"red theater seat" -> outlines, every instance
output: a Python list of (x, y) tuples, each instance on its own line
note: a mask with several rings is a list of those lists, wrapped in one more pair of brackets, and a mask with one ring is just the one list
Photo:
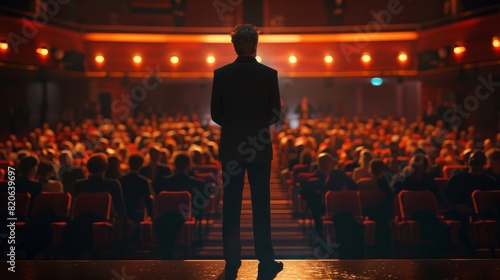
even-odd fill
[(432, 192), (428, 191), (408, 191), (404, 190), (399, 193), (395, 202), (399, 204), (395, 210), (399, 210), (399, 213), (394, 212), (397, 217), (393, 226), (398, 227), (392, 231), (392, 232), (396, 241), (405, 246), (414, 246), (426, 244), (420, 237), (420, 231), (418, 223), (412, 219), (412, 215), (418, 211), (427, 211), (445, 222), (451, 231), (451, 242), (454, 246), (459, 244), (458, 235), (458, 230), (460, 223), (456, 221), (445, 220), (440, 216), (437, 202)]
[[(153, 217), (155, 219), (170, 211), (179, 211), (184, 216), (185, 222), (177, 238), (177, 244), (187, 248), (191, 247), (195, 237), (195, 220), (192, 214), (192, 205), (191, 194), (187, 191), (162, 191), (157, 197), (155, 203)], [(154, 247), (158, 247), (158, 239), (152, 220), (148, 220), (141, 222), (141, 237), (143, 248)]]
[[(475, 217), (472, 222), (472, 238), (478, 248), (487, 248), (491, 250), (493, 255), (494, 249), (498, 247), (500, 241), (497, 231), (498, 222), (495, 218), (495, 211), (498, 211), (500, 200), (500, 191), (483, 191), (475, 190), (472, 194), (472, 201), (473, 199)], [(496, 219), (500, 213), (496, 213)]]
[[(110, 221), (110, 215), (112, 202), (112, 198), (110, 194), (106, 192), (98, 192), (96, 193), (82, 192), (75, 198), (72, 216), (73, 219), (81, 214), (88, 212), (93, 213), (105, 219), (107, 222), (93, 222), (93, 249), (100, 249), (108, 247), (111, 245), (113, 240), (114, 226)], [(67, 227), (67, 222), (58, 222), (52, 224), (54, 234), (53, 237), (53, 246), (57, 247), (61, 246), (65, 228)]]
[(376, 223), (363, 216), (358, 191), (328, 191), (325, 195), (325, 214), (323, 217), (323, 235), (326, 239), (328, 243), (336, 243), (335, 226), (332, 219), (337, 213), (346, 211), (352, 213), (359, 223), (363, 224), (365, 228), (365, 245), (369, 246), (375, 244), (375, 227)]

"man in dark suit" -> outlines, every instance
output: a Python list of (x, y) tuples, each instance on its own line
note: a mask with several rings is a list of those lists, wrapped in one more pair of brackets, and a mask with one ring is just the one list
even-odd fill
[(241, 264), (240, 216), (245, 169), (247, 171), (252, 195), (253, 223), (256, 255), (259, 261), (259, 276), (272, 278), (283, 269), (283, 263), (274, 261), (274, 251), (271, 239), (270, 198), (270, 173), (272, 156), (272, 144), (269, 126), (275, 123), (279, 120), (281, 109), (277, 71), (259, 63), (255, 60), (259, 32), (256, 27), (250, 24), (244, 24), (236, 27), (231, 34), (232, 42), (238, 57), (234, 62), (214, 71), (214, 75), (211, 102), (211, 115), (213, 120), (221, 126), (221, 133), (219, 158), (222, 162), (224, 183), (223, 208), (223, 251), (226, 262), (225, 273), (227, 279), (234, 279)]
[(160, 154), (160, 148), (154, 144), (149, 150), (150, 159), (150, 163), (144, 167), (140, 171), (140, 175), (141, 175), (151, 180), (154, 189), (155, 188), (158, 180), (164, 177), (172, 174), (172, 172), (168, 166), (159, 162)]
[(142, 208), (141, 201), (142, 200), (147, 210), (147, 215), (151, 217), (153, 212), (153, 204), (150, 195), (150, 190), (148, 180), (143, 176), (138, 174), (144, 161), (143, 157), (139, 154), (132, 154), (128, 160), (130, 169), (129, 173), (119, 178), (122, 187), (125, 205), (130, 218), (132, 220), (138, 225), (144, 216), (144, 208)]
[(112, 198), (112, 212), (114, 216), (118, 217), (122, 220), (127, 220), (127, 214), (124, 202), (122, 189), (119, 181), (115, 179), (110, 179), (104, 178), (104, 173), (107, 167), (107, 156), (102, 153), (96, 153), (90, 157), (87, 163), (87, 168), (90, 173), (89, 177), (76, 182), (74, 187), (75, 193), (75, 199), (79, 193), (86, 192), (108, 192)]
[[(186, 152), (179, 152), (174, 159), (175, 169), (175, 174), (167, 176), (159, 180), (155, 191), (157, 195), (162, 191), (188, 191), (191, 193), (193, 202), (192, 205), (196, 205), (194, 199), (198, 197), (200, 193), (203, 193), (204, 183), (200, 180), (189, 175), (190, 169), (190, 158)], [(178, 217), (179, 212), (167, 212), (163, 217), (156, 217), (154, 223), (159, 237), (161, 253), (165, 259), (171, 259), (175, 242), (184, 222), (184, 219)], [(193, 215), (199, 220), (204, 210), (193, 206)], [(197, 195), (195, 190), (199, 193)]]
[(27, 156), (22, 158), (19, 164), (19, 175), (15, 182), (16, 190), (17, 193), (30, 193), (31, 197), (29, 205), (28, 216), (30, 216), (36, 197), (42, 192), (42, 184), (39, 182), (34, 180), (34, 177), (37, 172), (39, 162), (38, 159), (33, 156)]
[(189, 176), (190, 168), (190, 159), (188, 155), (184, 152), (179, 152), (176, 156), (174, 160), (175, 168), (175, 174), (164, 177), (158, 180), (158, 184), (154, 190), (157, 195), (162, 191), (189, 191), (192, 195), (193, 199), (196, 193), (193, 191), (196, 189), (203, 193), (204, 184), (202, 180), (195, 177)]

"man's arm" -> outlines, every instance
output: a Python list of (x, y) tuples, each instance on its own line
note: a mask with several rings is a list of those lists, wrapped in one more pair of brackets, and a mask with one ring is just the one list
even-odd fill
[(278, 122), (281, 116), (281, 103), (279, 87), (277, 72), (278, 71), (274, 71), (274, 75), (269, 100), (269, 108), (270, 112), (268, 113), (270, 121), (270, 125), (274, 124), (274, 123)]
[(221, 90), (219, 78), (217, 74), (218, 73), (214, 71), (214, 75), (212, 87), (211, 102), (211, 116), (213, 121), (218, 124), (222, 126), (222, 111), (221, 94)]

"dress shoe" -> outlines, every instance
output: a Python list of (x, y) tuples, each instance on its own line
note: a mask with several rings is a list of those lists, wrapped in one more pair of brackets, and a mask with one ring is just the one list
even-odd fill
[(273, 261), (271, 262), (259, 263), (258, 268), (258, 279), (261, 280), (274, 279), (279, 272), (283, 270), (283, 263), (278, 261)]

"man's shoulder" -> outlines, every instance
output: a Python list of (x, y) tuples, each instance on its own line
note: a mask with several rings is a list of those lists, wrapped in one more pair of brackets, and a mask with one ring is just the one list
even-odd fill
[[(229, 71), (234, 70), (232, 69), (241, 65), (247, 65), (249, 64), (239, 63), (234, 62), (229, 64), (228, 64), (214, 70), (214, 74), (217, 75), (222, 74)], [(269, 73), (277, 73), (277, 70), (270, 67), (266, 65), (259, 63), (252, 63), (251, 65), (257, 69), (258, 69), (265, 72), (264, 73), (268, 72)]]

